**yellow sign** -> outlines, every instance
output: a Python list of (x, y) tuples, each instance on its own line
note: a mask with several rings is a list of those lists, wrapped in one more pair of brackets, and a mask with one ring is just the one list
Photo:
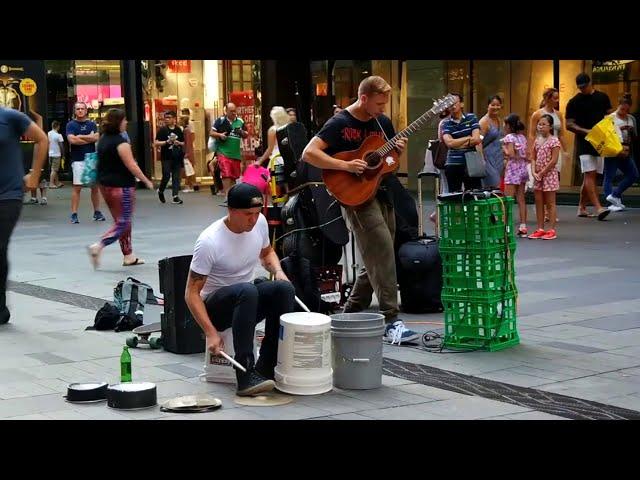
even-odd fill
[(37, 89), (37, 86), (35, 81), (29, 78), (25, 78), (20, 82), (19, 87), (21, 92), (26, 96), (32, 96), (36, 93)]

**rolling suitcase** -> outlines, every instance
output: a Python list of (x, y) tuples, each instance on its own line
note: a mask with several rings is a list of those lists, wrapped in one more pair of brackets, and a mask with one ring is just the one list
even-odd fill
[(432, 313), (444, 311), (441, 301), (441, 295), (443, 283), (442, 278), (442, 264), (439, 252), (437, 236), (424, 236), (423, 220), (422, 177), (431, 175), (422, 171), (418, 176), (419, 233), (418, 239), (405, 242), (398, 251), (398, 276), (401, 301), (401, 310), (407, 313)]

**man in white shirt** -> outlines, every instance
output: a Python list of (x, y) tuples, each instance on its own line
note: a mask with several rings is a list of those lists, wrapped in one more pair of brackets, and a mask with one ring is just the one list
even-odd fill
[[(272, 390), (275, 385), (273, 381), (277, 358), (279, 319), (282, 314), (294, 311), (295, 290), (282, 270), (277, 255), (270, 244), (267, 221), (261, 213), (263, 206), (263, 196), (255, 186), (240, 182), (229, 189), (226, 203), (228, 215), (212, 224), (201, 233), (196, 242), (192, 261), (185, 291), (185, 301), (193, 316), (204, 332), (208, 349), (215, 354), (224, 351), (224, 343), (219, 333), (231, 326), (236, 360), (247, 369), (246, 374), (236, 368), (237, 394), (247, 396)], [(253, 351), (255, 325), (266, 317), (265, 335), (260, 351), (259, 360), (255, 362)], [(275, 281), (269, 282), (253, 283), (254, 272), (259, 260), (269, 273), (275, 274)]]
[(50, 183), (49, 188), (59, 188), (63, 186), (63, 184), (59, 182), (58, 174), (64, 150), (64, 138), (59, 132), (60, 126), (60, 122), (56, 120), (52, 121), (52, 129), (48, 132), (49, 150), (49, 163), (51, 171), (50, 176)]

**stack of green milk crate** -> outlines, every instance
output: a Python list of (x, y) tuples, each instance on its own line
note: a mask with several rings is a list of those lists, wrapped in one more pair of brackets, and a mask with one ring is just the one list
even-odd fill
[(516, 327), (517, 293), (514, 266), (516, 246), (512, 219), (513, 197), (476, 198), (468, 195), (462, 199), (444, 200), (439, 203), (440, 241), (439, 247), (443, 266), (443, 282), (442, 299), (445, 315), (445, 333), (444, 344), (445, 348), (499, 350), (518, 344), (519, 338)]

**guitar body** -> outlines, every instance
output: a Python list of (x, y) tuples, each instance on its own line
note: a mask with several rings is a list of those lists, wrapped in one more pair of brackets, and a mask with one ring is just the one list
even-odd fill
[(348, 161), (359, 159), (366, 161), (369, 165), (361, 175), (339, 170), (324, 170), (322, 174), (327, 190), (344, 206), (357, 207), (366, 203), (374, 197), (381, 182), (385, 176), (394, 172), (399, 168), (398, 153), (394, 150), (382, 158), (375, 151), (385, 145), (385, 140), (377, 136), (369, 136), (364, 141), (359, 149), (355, 150), (337, 153), (333, 157), (341, 160)]
[[(356, 208), (368, 202), (374, 197), (383, 178), (399, 168), (398, 154), (393, 147), (398, 138), (405, 138), (424, 126), (427, 121), (459, 101), (459, 97), (449, 94), (439, 100), (434, 101), (434, 106), (392, 138), (386, 142), (380, 136), (368, 136), (357, 150), (344, 152), (333, 155), (333, 158), (346, 161), (352, 161), (356, 159), (363, 159), (368, 165), (363, 173), (359, 175), (339, 170), (324, 170), (322, 174), (323, 180), (328, 191), (343, 205)], [(390, 152), (382, 155), (384, 151)]]

